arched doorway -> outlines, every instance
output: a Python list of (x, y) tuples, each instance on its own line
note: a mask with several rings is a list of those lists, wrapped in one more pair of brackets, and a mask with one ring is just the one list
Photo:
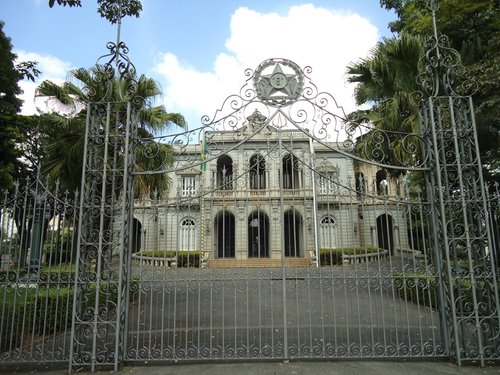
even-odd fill
[(141, 222), (137, 219), (133, 217), (132, 226), (131, 245), (132, 253), (135, 253), (141, 251), (142, 231), (142, 226)]
[(392, 255), (394, 251), (393, 225), (393, 220), (391, 215), (387, 214), (383, 214), (377, 217), (376, 223), (376, 227), (378, 240), (378, 247), (387, 250)]
[(284, 237), (285, 257), (300, 257), (302, 252), (302, 217), (296, 210), (292, 210), (288, 211), (284, 214)]
[(214, 226), (214, 230), (216, 243), (215, 246), (217, 250), (217, 258), (235, 258), (235, 218), (233, 214), (227, 211), (223, 211), (218, 214), (215, 219)]
[(264, 212), (256, 211), (249, 216), (248, 221), (248, 257), (269, 257), (269, 221), (268, 217)]

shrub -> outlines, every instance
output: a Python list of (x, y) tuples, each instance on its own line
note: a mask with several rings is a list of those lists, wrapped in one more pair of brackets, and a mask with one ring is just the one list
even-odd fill
[(15, 348), (21, 343), (22, 339), (31, 335), (38, 336), (46, 335), (63, 330), (70, 326), (71, 322), (71, 312), (73, 304), (73, 291), (67, 288), (55, 289), (10, 288), (3, 285), (0, 289), (0, 298), (3, 303), (1, 308), (0, 321), (0, 349), (4, 350), (10, 347)]
[[(39, 289), (45, 289), (58, 287), (61, 288), (67, 288), (72, 286), (74, 282), (75, 272), (62, 270), (59, 272), (54, 269), (53, 271), (42, 271), (36, 279), (31, 282), (37, 281), (37, 285)], [(0, 285), (16, 283), (25, 283), (28, 274), (26, 270), (10, 270), (8, 271), (0, 271)]]
[[(394, 273), (394, 285), (400, 297), (404, 299), (430, 307), (437, 308), (438, 304), (438, 279), (437, 275), (412, 272)], [(456, 306), (464, 308), (469, 312), (474, 308), (472, 289), (472, 284), (470, 279), (459, 277), (453, 277), (453, 289)], [(490, 298), (484, 281), (478, 279), (476, 286), (476, 297), (479, 302), (486, 302)], [(489, 288), (495, 287), (490, 283)]]
[[(59, 274), (53, 273), (42, 273), (39, 279), (38, 288), (22, 287), (18, 285), (24, 283), (22, 278), (14, 272), (5, 272), (0, 280), (5, 282), (0, 285), (0, 351), (17, 348), (23, 341), (31, 336), (43, 336), (63, 331), (71, 326), (74, 293), (73, 289), (74, 273)], [(118, 302), (118, 280), (108, 280), (104, 279), (99, 296), (100, 307), (106, 305), (109, 309)], [(86, 305), (93, 307), (95, 302), (96, 294), (96, 283), (90, 283), (86, 288), (85, 294), (87, 301)], [(130, 280), (130, 293), (129, 303), (135, 303), (139, 290), (139, 280), (136, 276)], [(93, 319), (92, 310), (85, 310), (89, 312), (88, 318)]]
[(437, 284), (437, 279), (435, 275), (411, 272), (407, 272), (403, 273), (394, 273), (394, 286), (399, 296), (404, 299), (429, 307), (437, 307), (437, 295), (438, 291)]
[(193, 267), (197, 268), (200, 267), (200, 260), (202, 255), (202, 251), (185, 251), (163, 250), (144, 250), (136, 254), (143, 256), (163, 258), (172, 258), (177, 257), (177, 267)]

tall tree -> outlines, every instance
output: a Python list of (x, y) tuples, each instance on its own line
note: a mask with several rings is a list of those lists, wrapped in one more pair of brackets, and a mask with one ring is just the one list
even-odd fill
[[(419, 160), (411, 160), (418, 157), (417, 154), (409, 154), (404, 151), (408, 145), (403, 145), (402, 133), (418, 132), (417, 103), (412, 94), (417, 88), (416, 77), (418, 73), (417, 62), (423, 50), (424, 39), (420, 37), (403, 33), (397, 37), (385, 38), (372, 49), (369, 56), (357, 62), (350, 64), (347, 68), (348, 81), (357, 84), (355, 91), (355, 100), (358, 105), (372, 105), (369, 109), (356, 111), (350, 114), (351, 126), (365, 125), (370, 128), (384, 130), (385, 143), (380, 141), (381, 134), (369, 133), (359, 140), (357, 146), (358, 151), (362, 153), (383, 152), (383, 156), (379, 157), (378, 161), (388, 164), (411, 164)], [(373, 144), (377, 144), (378, 151), (373, 150)], [(372, 139), (373, 134), (376, 139)]]
[[(464, 64), (468, 70), (468, 77), (478, 83), (478, 90), (473, 97), (476, 110), (476, 119), (482, 160), (486, 167), (486, 171), (500, 178), (500, 150), (498, 146), (500, 142), (500, 68), (500, 3), (495, 0), (437, 0), (436, 20), (439, 31), (449, 38), (450, 46), (460, 52)], [(385, 8), (396, 12), (398, 19), (390, 24), (390, 28), (400, 36), (404, 33), (426, 37), (432, 34), (432, 20), (430, 11), (426, 8), (427, 0), (380, 0), (381, 6)]]
[[(99, 14), (113, 24), (117, 22), (125, 16), (132, 16), (139, 17), (140, 13), (142, 10), (142, 3), (138, 0), (97, 0)], [(73, 7), (81, 7), (82, 5), (81, 0), (49, 0), (49, 7), (52, 8), (56, 3), (59, 5)]]
[(13, 180), (12, 176), (17, 159), (20, 153), (16, 146), (16, 141), (19, 140), (20, 135), (13, 122), (14, 122), (16, 113), (20, 110), (22, 103), (17, 97), (21, 92), (18, 82), (21, 77), (19, 73), (15, 68), (14, 62), (17, 56), (12, 51), (11, 39), (7, 37), (3, 31), (4, 23), (0, 21), (0, 188), (8, 188), (12, 186)]
[(30, 118), (26, 118), (17, 114), (21, 108), (22, 102), (17, 96), (22, 93), (18, 81), (25, 78), (34, 81), (41, 73), (36, 67), (36, 63), (31, 61), (15, 63), (17, 56), (12, 50), (12, 46), (11, 39), (6, 36), (3, 30), (4, 23), (0, 21), (0, 190), (12, 187), (15, 178), (23, 168), (20, 159), (23, 154), (23, 150), (20, 146), (25, 137), (25, 135), (32, 122)]
[[(139, 137), (145, 140), (137, 147), (136, 170), (146, 170), (170, 162), (172, 158), (170, 146), (152, 141), (152, 137), (174, 125), (183, 127), (185, 123), (184, 117), (177, 113), (168, 113), (163, 106), (150, 106), (146, 103), (162, 94), (155, 81), (142, 75), (138, 78), (133, 75), (122, 80), (115, 78), (111, 80), (111, 87), (102, 79), (105, 72), (103, 66), (96, 66), (88, 70), (82, 68), (73, 70), (70, 74), (78, 84), (67, 82), (60, 86), (50, 81), (45, 81), (38, 87), (36, 95), (48, 97), (55, 111), (42, 117), (41, 126), (45, 137), (43, 141), (45, 155), (42, 164), (43, 172), (54, 179), (59, 179), (63, 187), (72, 191), (80, 187), (84, 145), (86, 113), (86, 107), (91, 103), (99, 102), (106, 98), (107, 101), (118, 103), (128, 101), (133, 105), (138, 117), (138, 127)], [(139, 178), (137, 182), (138, 194), (148, 193), (156, 190), (160, 192), (164, 190), (168, 181), (165, 174), (158, 174), (155, 178), (147, 181)], [(153, 148), (157, 151), (155, 158), (149, 158), (143, 149), (148, 147)], [(128, 86), (132, 90), (123, 90), (123, 85)], [(127, 84), (132, 80), (137, 83), (132, 85)], [(116, 119), (122, 124), (126, 119)], [(124, 91), (125, 97), (120, 96)]]

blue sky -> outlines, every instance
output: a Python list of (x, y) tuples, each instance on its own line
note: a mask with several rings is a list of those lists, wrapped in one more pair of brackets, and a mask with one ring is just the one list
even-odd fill
[[(156, 79), (164, 90), (163, 101), (169, 111), (184, 113), (191, 126), (196, 126), (202, 114), (211, 114), (229, 94), (237, 93), (245, 80), (244, 69), (255, 68), (266, 58), (277, 57), (289, 58), (302, 67), (312, 66), (311, 78), (322, 91), (328, 91), (349, 111), (353, 109), (352, 86), (347, 84), (345, 78), (345, 66), (350, 62), (366, 56), (368, 52), (382, 36), (391, 36), (386, 24), (396, 17), (381, 8), (378, 0), (213, 0), (142, 0), (144, 10), (139, 18), (124, 18), (121, 38), (130, 49), (129, 56), (139, 72)], [(116, 28), (96, 13), (96, 0), (82, 0), (83, 8), (48, 7), (48, 0), (1, 0), (0, 20), (5, 22), (4, 31), (11, 38), (14, 50), (22, 60), (38, 60), (43, 74), (42, 78), (62, 82), (71, 68), (92, 66), (99, 56), (107, 53), (106, 42), (116, 40)], [(44, 103), (32, 97), (36, 85), (24, 81), (21, 87), (25, 90), (23, 113), (33, 113), (36, 109), (45, 110)]]

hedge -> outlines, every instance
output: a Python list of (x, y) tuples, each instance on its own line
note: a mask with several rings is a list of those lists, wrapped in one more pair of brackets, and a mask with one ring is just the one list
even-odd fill
[(143, 256), (163, 258), (170, 258), (177, 257), (177, 267), (200, 267), (200, 260), (202, 256), (202, 251), (185, 251), (163, 250), (143, 250), (135, 255)]
[(437, 284), (437, 280), (436, 276), (423, 273), (405, 272), (407, 273), (397, 273), (393, 274), (394, 278), (394, 285), (396, 290), (400, 297), (412, 302), (429, 307), (437, 308), (437, 295), (438, 291)]
[(20, 344), (22, 340), (32, 335), (38, 336), (47, 335), (67, 329), (71, 323), (73, 300), (73, 290), (66, 288), (56, 289), (52, 288), (39, 290), (30, 288), (10, 288), (4, 286), (0, 288), (0, 299), (2, 303), (0, 310), (0, 348), (2, 351), (10, 347), (15, 348)]
[(339, 265), (343, 263), (342, 255), (355, 255), (371, 253), (377, 253), (383, 251), (383, 249), (377, 247), (373, 247), (363, 247), (341, 248), (320, 248), (320, 266)]
[[(61, 332), (70, 327), (72, 314), (74, 293), (73, 289), (74, 273), (68, 276), (58, 276), (60, 280), (56, 280), (56, 274), (50, 274), (47, 280), (42, 280), (37, 284), (38, 288), (22, 287), (11, 283), (30, 283), (21, 281), (18, 276), (10, 272), (4, 275), (4, 281), (8, 279), (9, 283), (0, 286), (0, 350), (3, 351), (10, 348), (17, 348), (22, 342), (23, 338), (27, 339), (31, 336), (46, 336), (54, 333)], [(99, 296), (99, 305), (103, 306), (108, 302), (116, 304), (118, 297), (118, 284), (117, 279), (109, 282), (104, 281), (101, 285), (101, 292)], [(90, 283), (86, 289), (87, 306), (94, 306), (96, 293), (96, 283)], [(131, 279), (129, 303), (134, 303), (139, 292), (138, 283), (138, 277)], [(88, 318), (93, 319), (92, 310), (87, 310), (89, 314)]]
[[(436, 275), (412, 272), (394, 273), (394, 284), (398, 293), (401, 298), (430, 307), (437, 308), (438, 304), (438, 279)], [(469, 309), (474, 309), (472, 290), (472, 284), (470, 279), (455, 277), (453, 283), (454, 297), (458, 307), (460, 305)], [(488, 292), (485, 288), (485, 282), (478, 278), (476, 286), (476, 295), (479, 301), (488, 299)], [(494, 285), (490, 285), (492, 289)]]

